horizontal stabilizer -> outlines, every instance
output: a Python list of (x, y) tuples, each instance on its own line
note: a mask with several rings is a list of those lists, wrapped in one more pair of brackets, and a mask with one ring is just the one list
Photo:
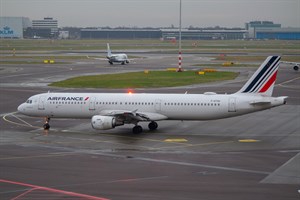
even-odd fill
[(249, 102), (252, 105), (263, 105), (268, 104), (277, 105), (281, 105), (286, 103), (286, 100), (285, 99), (289, 97), (287, 96), (283, 96), (279, 97), (275, 97), (277, 98), (271, 97), (265, 97), (258, 99), (253, 100)]
[(259, 99), (261, 100), (256, 100), (250, 101), (251, 106), (252, 105), (265, 104), (270, 104), (271, 102), (271, 100), (269, 99)]

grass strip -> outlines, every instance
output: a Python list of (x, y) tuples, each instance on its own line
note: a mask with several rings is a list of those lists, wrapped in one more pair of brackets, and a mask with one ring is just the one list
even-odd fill
[(207, 72), (203, 75), (199, 75), (194, 71), (186, 71), (181, 73), (166, 71), (149, 71), (149, 73), (141, 72), (136, 72), (116, 74), (95, 75), (91, 76), (85, 76), (77, 77), (58, 82), (53, 83), (48, 86), (75, 88), (108, 88), (112, 89), (121, 88), (152, 88), (169, 87), (184, 86), (188, 85), (204, 83), (218, 81), (229, 80), (233, 79), (237, 77), (238, 73), (232, 72)]

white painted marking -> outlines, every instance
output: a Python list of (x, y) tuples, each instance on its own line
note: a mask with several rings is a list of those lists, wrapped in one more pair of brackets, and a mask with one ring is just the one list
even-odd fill
[(148, 158), (136, 157), (132, 159), (134, 159), (146, 161), (155, 162), (170, 164), (173, 164), (187, 166), (199, 167), (215, 169), (229, 171), (242, 172), (246, 173), (263, 174), (268, 175), (271, 173), (269, 172), (253, 170), (242, 169), (236, 168), (226, 167), (218, 166), (208, 165), (193, 163), (182, 162), (172, 161), (164, 160), (154, 159)]
[(24, 120), (22, 120), (22, 119), (18, 117), (13, 114), (10, 115), (12, 116), (25, 124), (31, 127), (33, 126), (33, 125), (29, 123)]

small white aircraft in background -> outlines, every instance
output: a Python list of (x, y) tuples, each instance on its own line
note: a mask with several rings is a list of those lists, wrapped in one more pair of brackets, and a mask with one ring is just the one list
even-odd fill
[(114, 63), (121, 63), (122, 65), (130, 63), (129, 62), (128, 56), (124, 53), (118, 54), (112, 54), (111, 50), (110, 49), (109, 43), (107, 43), (107, 56), (108, 62), (112, 65)]
[(240, 90), (233, 94), (217, 94), (213, 92), (207, 92), (203, 94), (144, 94), (110, 93), (45, 93), (34, 95), (18, 107), (18, 111), (25, 115), (39, 117), (44, 117), (47, 119), (44, 125), (44, 129), (50, 129), (49, 118), (87, 118), (91, 119), (91, 124), (94, 129), (103, 130), (111, 129), (126, 124), (134, 124), (133, 133), (139, 134), (143, 131), (142, 127), (137, 123), (142, 122), (150, 122), (148, 127), (151, 131), (157, 129), (158, 125), (156, 121), (165, 120), (210, 120), (226, 118), (242, 115), (267, 109), (285, 104), (287, 96), (276, 97), (272, 97), (273, 90), (280, 62), (280, 56), (269, 56)]
[(109, 64), (113, 65), (113, 63), (121, 63), (123, 65), (128, 64), (130, 62), (130, 58), (129, 60), (127, 54), (123, 53), (117, 54), (112, 54), (109, 43), (107, 43), (107, 54), (106, 58), (96, 58), (87, 56), (87, 58), (91, 58), (99, 60), (107, 60)]
[(281, 61), (281, 63), (290, 64), (290, 65), (294, 65), (293, 68), (296, 72), (297, 71), (299, 70), (300, 63), (294, 62), (285, 61)]

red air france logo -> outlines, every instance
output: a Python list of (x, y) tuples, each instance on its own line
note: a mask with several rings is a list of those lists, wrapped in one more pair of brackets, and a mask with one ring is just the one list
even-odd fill
[(86, 101), (90, 98), (88, 97), (87, 97), (83, 100)]

